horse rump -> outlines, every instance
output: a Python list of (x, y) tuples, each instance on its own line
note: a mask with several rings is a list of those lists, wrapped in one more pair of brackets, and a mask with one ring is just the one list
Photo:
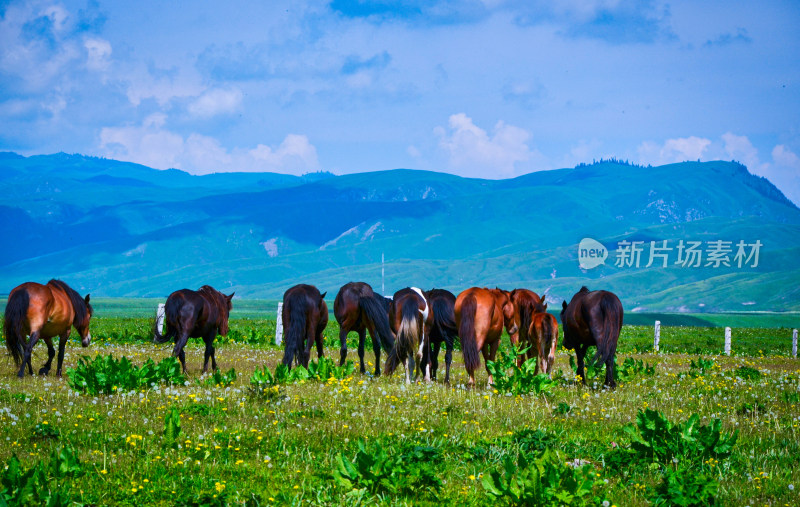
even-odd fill
[(6, 346), (16, 365), (20, 366), (24, 356), (24, 352), (23, 348), (25, 339), (25, 330), (24, 326), (27, 316), (30, 300), (27, 290), (23, 289), (12, 292), (9, 298), (6, 305), (4, 317), (4, 330)]
[(606, 292), (602, 296), (599, 303), (600, 311), (602, 318), (602, 335), (598, 341), (597, 346), (597, 352), (595, 356), (594, 361), (599, 364), (603, 364), (612, 359), (615, 354), (623, 321), (623, 308), (621, 302), (614, 294)]

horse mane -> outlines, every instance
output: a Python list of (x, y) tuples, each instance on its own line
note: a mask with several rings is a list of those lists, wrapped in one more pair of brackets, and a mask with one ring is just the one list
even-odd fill
[(67, 294), (72, 304), (75, 315), (73, 322), (73, 324), (82, 323), (88, 314), (89, 315), (93, 314), (93, 309), (90, 303), (88, 303), (81, 297), (79, 293), (62, 281), (57, 279), (51, 279), (48, 283), (48, 285), (52, 285), (58, 288)]

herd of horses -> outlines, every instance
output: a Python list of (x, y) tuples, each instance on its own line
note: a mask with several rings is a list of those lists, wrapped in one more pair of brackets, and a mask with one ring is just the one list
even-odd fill
[[(535, 372), (551, 373), (558, 343), (559, 325), (555, 317), (547, 312), (546, 298), (526, 289), (507, 290), (472, 287), (456, 295), (444, 289), (421, 290), (414, 287), (400, 289), (390, 299), (378, 294), (365, 282), (350, 282), (341, 287), (334, 301), (333, 313), (340, 327), (340, 366), (347, 358), (347, 334), (354, 330), (359, 336), (358, 354), (361, 374), (366, 372), (364, 360), (366, 333), (370, 335), (375, 356), (375, 377), (381, 374), (380, 363), (381, 349), (386, 353), (383, 373), (390, 376), (402, 364), (406, 383), (422, 378), (427, 381), (436, 380), (439, 352), (444, 342), (446, 371), (444, 381), (449, 384), (454, 338), (459, 337), (469, 385), (474, 385), (481, 354), (485, 363), (494, 360), (505, 328), (513, 345), (527, 349), (527, 359), (536, 359)], [(18, 377), (24, 377), (26, 367), (32, 376), (31, 351), (40, 338), (48, 345), (48, 360), (38, 373), (47, 376), (55, 353), (52, 338), (59, 336), (57, 376), (61, 377), (64, 351), (73, 326), (79, 332), (83, 348), (90, 345), (89, 323), (93, 313), (89, 295), (83, 298), (61, 280), (51, 280), (45, 285), (29, 281), (13, 289), (9, 295), (5, 311), (4, 332), (7, 349), (19, 368)], [(568, 302), (562, 302), (563, 347), (576, 351), (578, 372), (585, 384), (584, 364), (588, 347), (596, 346), (595, 362), (606, 365), (605, 385), (614, 389), (613, 370), (617, 343), (623, 320), (623, 309), (618, 296), (605, 290), (591, 291), (583, 286)], [(196, 291), (184, 289), (171, 293), (165, 304), (165, 333), (154, 328), (154, 343), (164, 343), (174, 339), (173, 357), (178, 357), (186, 373), (184, 348), (189, 338), (203, 338), (205, 345), (203, 373), (207, 372), (210, 358), (213, 371), (217, 369), (213, 342), (217, 335), (227, 335), (233, 294), (226, 295), (207, 285)], [(316, 344), (318, 358), (323, 356), (323, 332), (328, 323), (328, 308), (322, 292), (312, 285), (298, 284), (284, 293), (282, 315), (285, 331), (283, 364), (290, 368), (295, 364), (309, 366), (312, 346)], [(490, 386), (494, 380), (487, 366)], [(520, 365), (526, 358), (521, 356), (517, 360)]]

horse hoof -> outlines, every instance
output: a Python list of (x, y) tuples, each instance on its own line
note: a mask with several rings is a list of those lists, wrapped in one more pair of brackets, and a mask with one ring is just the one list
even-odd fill
[(43, 376), (47, 376), (50, 370), (43, 367), (38, 371), (38, 375)]

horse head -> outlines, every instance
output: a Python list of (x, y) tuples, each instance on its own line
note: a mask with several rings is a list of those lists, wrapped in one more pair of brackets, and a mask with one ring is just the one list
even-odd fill
[(88, 293), (83, 300), (83, 301), (86, 306), (86, 311), (80, 322), (74, 322), (75, 327), (78, 331), (81, 337), (81, 343), (82, 347), (88, 347), (91, 342), (91, 335), (89, 329), (90, 320), (93, 314), (93, 309), (90, 303), (90, 296)]
[(219, 324), (218, 331), (221, 336), (226, 336), (229, 330), (228, 322), (229, 318), (230, 311), (232, 310), (232, 299), (235, 293), (235, 292), (229, 295), (225, 295), (220, 293), (225, 301), (225, 306), (224, 311), (220, 312), (220, 320)]
[(510, 292), (497, 288), (494, 291), (498, 303), (502, 310), (504, 320), (504, 324), (509, 335), (512, 339), (512, 343), (514, 343), (518, 340), (519, 326), (518, 320), (519, 311), (512, 298)]

